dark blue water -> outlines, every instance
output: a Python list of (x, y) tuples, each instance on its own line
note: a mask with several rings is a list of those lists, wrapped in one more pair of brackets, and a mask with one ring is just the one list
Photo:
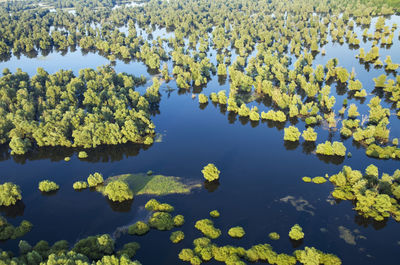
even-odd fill
[[(78, 159), (76, 150), (60, 148), (48, 148), (36, 150), (24, 157), (11, 157), (5, 145), (0, 148), (0, 182), (11, 181), (21, 186), (23, 201), (14, 208), (0, 209), (11, 223), (16, 224), (25, 219), (33, 223), (34, 229), (22, 238), (33, 244), (42, 239), (53, 243), (64, 238), (72, 244), (83, 237), (103, 233), (113, 234), (120, 228), (146, 218), (148, 213), (142, 208), (150, 196), (136, 196), (132, 204), (111, 204), (101, 194), (87, 190), (78, 193), (72, 189), (73, 182), (84, 179), (95, 171), (101, 172), (105, 177), (120, 174), (152, 171), (161, 174), (182, 177), (191, 180), (202, 181), (201, 169), (208, 163), (215, 163), (222, 173), (219, 186), (205, 186), (189, 195), (170, 195), (158, 199), (175, 205), (176, 214), (184, 214), (186, 222), (182, 228), (186, 237), (184, 241), (176, 245), (169, 241), (170, 232), (151, 231), (143, 237), (132, 236), (125, 234), (116, 236), (117, 247), (127, 242), (138, 241), (142, 247), (135, 257), (144, 264), (182, 264), (177, 255), (182, 248), (192, 247), (192, 240), (202, 234), (194, 228), (195, 221), (207, 217), (210, 210), (219, 209), (221, 217), (215, 220), (215, 226), (222, 229), (223, 235), (214, 242), (218, 244), (229, 244), (247, 247), (261, 243), (270, 243), (277, 252), (291, 253), (306, 246), (314, 246), (322, 251), (336, 254), (347, 264), (398, 264), (396, 255), (400, 249), (399, 240), (400, 225), (391, 219), (380, 223), (369, 222), (357, 216), (350, 201), (331, 204), (329, 195), (333, 188), (329, 182), (321, 185), (303, 183), (302, 177), (338, 173), (344, 164), (363, 171), (372, 162), (383, 172), (391, 174), (399, 167), (399, 161), (371, 159), (365, 155), (365, 149), (353, 146), (351, 139), (343, 141), (349, 151), (353, 154), (352, 158), (328, 159), (312, 154), (313, 146), (302, 144), (288, 144), (283, 142), (283, 128), (289, 125), (260, 122), (255, 124), (232, 115), (210, 102), (204, 110), (200, 108), (197, 98), (192, 98), (192, 93), (199, 93), (201, 89), (193, 91), (184, 91), (177, 89), (175, 81), (161, 85), (162, 99), (160, 105), (160, 113), (153, 117), (157, 132), (162, 135), (162, 141), (145, 148), (134, 144), (100, 148), (88, 151), (89, 159), (84, 161)], [(89, 67), (94, 68), (108, 62), (98, 54), (90, 53), (83, 55), (79, 49), (64, 55), (54, 52), (43, 58), (12, 57), (10, 61), (0, 63), (0, 68), (8, 67), (13, 72), (19, 67), (33, 76), (37, 67), (44, 67), (50, 74), (62, 69), (70, 69), (77, 73), (79, 69)], [(317, 55), (314, 65), (325, 64), (328, 59), (335, 57), (339, 58), (339, 65), (347, 68), (350, 73), (353, 66), (360, 80), (369, 94), (366, 101), (350, 100), (358, 105), (360, 113), (367, 113), (366, 105), (372, 97), (373, 83), (372, 78), (384, 73), (383, 69), (372, 69), (368, 71), (354, 57), (357, 51), (348, 50), (348, 45), (330, 44), (325, 46), (326, 56)], [(115, 71), (147, 76), (151, 85), (151, 77), (145, 65), (139, 62), (126, 63), (117, 60)], [(41, 179), (52, 179), (60, 185), (60, 190), (53, 196), (43, 196), (36, 187)], [(291, 227), (298, 222), (303, 228), (306, 237), (300, 246), (293, 246), (287, 235)], [(206, 94), (223, 89), (229, 91), (229, 82), (219, 82), (215, 75), (202, 92)], [(392, 48), (387, 51), (381, 50), (381, 60), (386, 53), (391, 55), (394, 62), (400, 62), (399, 41), (397, 32)], [(328, 140), (340, 140), (339, 132), (330, 132), (319, 127), (317, 144)], [(246, 230), (246, 236), (239, 240), (231, 239), (227, 234), (229, 227), (241, 225)], [(339, 235), (339, 225), (349, 229), (355, 237), (355, 245), (346, 243)], [(287, 196), (295, 201), (303, 198), (308, 204), (303, 211), (297, 209), (289, 202), (280, 201)], [(390, 119), (391, 125), (391, 138), (400, 136), (398, 118), (393, 115)], [(0, 243), (0, 248), (17, 251), (18, 240)], [(333, 85), (332, 92), (337, 98), (336, 109), (340, 109), (342, 100), (347, 95), (337, 95)], [(282, 235), (279, 241), (271, 241), (267, 235), (274, 231)], [(271, 108), (255, 102), (247, 106), (257, 105), (262, 112)], [(301, 132), (305, 127), (300, 120), (296, 125)], [(70, 163), (63, 160), (64, 156), (72, 156)], [(396, 16), (387, 25), (399, 20)], [(175, 89), (171, 93), (165, 92), (167, 88)]]

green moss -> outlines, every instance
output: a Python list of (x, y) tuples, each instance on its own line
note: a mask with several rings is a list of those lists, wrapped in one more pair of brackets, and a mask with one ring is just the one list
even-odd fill
[(242, 238), (245, 234), (245, 232), (243, 228), (239, 226), (235, 227), (233, 227), (228, 230), (228, 232), (229, 236), (230, 236), (234, 238)]
[(143, 235), (147, 233), (150, 229), (149, 225), (147, 223), (140, 221), (139, 221), (134, 224), (130, 226), (129, 225), (128, 232), (131, 235)]
[(202, 172), (204, 177), (207, 181), (211, 181), (218, 180), (220, 172), (215, 165), (210, 163), (203, 168)]
[(171, 242), (176, 243), (177, 243), (181, 242), (184, 238), (184, 233), (181, 231), (176, 231), (172, 233), (170, 237)]
[(291, 229), (289, 232), (289, 237), (294, 240), (299, 240), (304, 238), (304, 234), (301, 227), (297, 224), (295, 224)]
[(171, 230), (174, 226), (174, 222), (172, 217), (169, 213), (163, 212), (155, 212), (151, 217), (148, 222), (151, 228), (154, 228), (158, 230)]
[(275, 232), (271, 232), (270, 234), (269, 232), (269, 238), (273, 240), (279, 240), (280, 239), (280, 235), (279, 234)]
[(59, 189), (59, 184), (58, 186), (55, 182), (47, 180), (44, 180), (40, 182), (38, 187), (41, 192), (48, 192), (55, 191)]
[(210, 238), (214, 239), (218, 238), (221, 234), (221, 230), (214, 227), (214, 222), (209, 219), (204, 219), (200, 220), (195, 223), (195, 228), (199, 230), (206, 236)]
[(0, 185), (0, 206), (8, 206), (16, 204), (17, 202), (18, 201), (22, 199), (21, 191), (19, 186), (11, 182), (7, 182), (5, 183)]
[(219, 211), (218, 210), (214, 210), (210, 212), (210, 216), (214, 218), (218, 218), (220, 215)]
[[(129, 187), (135, 195), (156, 195), (161, 196), (171, 194), (189, 194), (193, 189), (202, 187), (200, 183), (193, 183), (185, 184), (181, 178), (177, 177), (158, 175), (153, 175), (149, 176), (146, 174), (138, 173), (140, 174), (127, 174), (115, 176), (107, 178), (104, 184), (106, 185), (111, 182), (117, 180), (123, 181), (129, 185)], [(95, 189), (100, 192), (104, 192), (104, 187), (100, 186)]]

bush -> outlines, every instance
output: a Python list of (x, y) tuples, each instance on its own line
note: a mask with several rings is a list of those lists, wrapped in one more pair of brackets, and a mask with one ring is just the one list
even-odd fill
[(279, 234), (275, 232), (271, 232), (269, 235), (269, 238), (273, 240), (279, 240), (280, 239), (280, 235)]
[(145, 209), (151, 211), (155, 211), (170, 212), (174, 211), (174, 207), (166, 203), (160, 203), (156, 200), (154, 199), (152, 199), (148, 201), (145, 206)]
[(204, 219), (197, 221), (195, 224), (195, 228), (199, 230), (206, 236), (212, 239), (214, 239), (218, 238), (221, 234), (221, 230), (214, 227), (213, 221), (212, 221), (208, 219)]
[(318, 176), (316, 178), (315, 176), (312, 180), (313, 183), (318, 184), (322, 184), (326, 182), (327, 181), (324, 177)]
[(214, 218), (218, 218), (220, 215), (220, 213), (216, 210), (214, 210), (210, 212), (210, 216)]
[(90, 174), (88, 178), (87, 179), (87, 180), (89, 187), (96, 187), (98, 185), (103, 183), (104, 182), (102, 174), (101, 174), (97, 172), (93, 173), (95, 174)]
[(133, 193), (125, 182), (119, 180), (115, 180), (107, 184), (105, 188), (104, 193), (109, 199), (115, 202), (120, 202), (133, 199)]
[(80, 159), (84, 158), (87, 158), (88, 156), (86, 152), (84, 151), (80, 151), (78, 154), (78, 158), (82, 158)]
[(314, 142), (317, 140), (317, 134), (312, 127), (308, 127), (307, 129), (303, 131), (302, 136), (305, 141)]
[(181, 231), (176, 231), (172, 233), (170, 237), (171, 242), (176, 243), (177, 243), (181, 242), (184, 238), (184, 233)]
[(45, 180), (40, 182), (38, 187), (41, 192), (48, 192), (55, 191), (59, 189), (59, 184), (58, 186), (55, 182), (47, 180)]
[(188, 262), (195, 256), (193, 250), (189, 249), (182, 249), (179, 254), (179, 259), (181, 259), (183, 261), (188, 261)]
[(87, 182), (83, 181), (78, 181), (73, 183), (73, 187), (75, 190), (86, 189), (88, 186)]
[(138, 249), (139, 251), (140, 247), (140, 244), (136, 242), (132, 242), (125, 244), (122, 249), (117, 252), (117, 256), (120, 257), (123, 255), (125, 255), (130, 258), (130, 259), (134, 257)]
[(11, 182), (7, 182), (5, 183), (0, 185), (0, 206), (8, 206), (13, 205), (17, 203), (17, 201), (21, 200), (22, 198), (21, 192), (19, 186)]
[(301, 179), (305, 182), (308, 183), (312, 181), (313, 180), (309, 177), (305, 176)]
[(297, 224), (295, 224), (291, 229), (289, 233), (289, 237), (294, 240), (299, 240), (304, 238), (304, 233), (302, 232), (302, 228)]
[(299, 140), (300, 134), (299, 129), (294, 126), (289, 126), (289, 127), (284, 129), (284, 140), (286, 141), (290, 141), (295, 142)]
[(143, 235), (147, 233), (150, 229), (149, 225), (147, 223), (140, 221), (139, 221), (134, 224), (129, 226), (128, 231), (129, 234), (132, 235)]
[(332, 143), (328, 141), (324, 142), (326, 143), (322, 143), (317, 146), (316, 153), (319, 154), (331, 156), (335, 155), (338, 156), (345, 156), (346, 154), (346, 148), (343, 144), (342, 142), (337, 142), (335, 141)]
[(154, 228), (158, 230), (171, 230), (174, 226), (174, 222), (172, 217), (169, 213), (163, 212), (155, 212), (151, 217), (148, 222), (150, 226), (150, 227)]
[(229, 236), (230, 236), (234, 238), (242, 238), (245, 234), (245, 232), (243, 228), (239, 226), (235, 227), (233, 227), (228, 230), (228, 232)]
[(84, 239), (79, 240), (74, 246), (72, 250), (77, 253), (81, 253), (89, 258), (95, 260), (100, 260), (103, 256), (112, 254), (114, 251), (114, 242), (111, 237), (107, 234), (102, 235), (94, 236), (90, 236)]
[(203, 94), (199, 94), (198, 97), (199, 102), (200, 104), (204, 104), (208, 103), (208, 97)]
[(182, 226), (184, 223), (185, 222), (184, 217), (183, 215), (177, 215), (173, 218), (174, 226)]
[(202, 172), (205, 179), (210, 182), (219, 179), (219, 176), (220, 172), (215, 165), (210, 163), (206, 166), (205, 166), (201, 172)]

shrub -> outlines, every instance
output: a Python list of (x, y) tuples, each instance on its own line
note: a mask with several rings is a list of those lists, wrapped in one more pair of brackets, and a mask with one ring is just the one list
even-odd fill
[(337, 142), (335, 141), (332, 143), (328, 141), (324, 142), (326, 143), (322, 143), (317, 146), (316, 153), (319, 154), (331, 156), (335, 155), (338, 156), (345, 156), (346, 154), (346, 148), (343, 144), (342, 142)]
[(210, 216), (214, 218), (218, 218), (220, 215), (219, 211), (215, 210), (214, 210), (210, 212)]
[(75, 190), (86, 189), (88, 186), (87, 182), (83, 181), (78, 181), (73, 183), (73, 187)]
[(221, 230), (214, 227), (214, 222), (208, 219), (203, 219), (201, 220), (200, 220), (195, 223), (195, 228), (199, 230), (206, 236), (212, 239), (214, 239), (218, 238), (221, 234)]
[(318, 176), (316, 178), (315, 176), (312, 180), (313, 183), (318, 184), (322, 184), (326, 182), (327, 181), (324, 177)]
[(79, 240), (74, 246), (72, 250), (77, 253), (81, 253), (89, 258), (95, 260), (100, 260), (103, 256), (112, 254), (114, 251), (114, 242), (111, 237), (107, 234), (102, 234), (104, 235), (90, 236), (84, 239)]
[(301, 179), (305, 182), (308, 183), (312, 181), (313, 180), (309, 177), (305, 176)]
[(22, 198), (21, 192), (19, 186), (11, 182), (7, 182), (5, 183), (0, 185), (0, 206), (8, 206), (13, 205), (17, 203), (17, 201), (21, 200)]
[(299, 140), (300, 134), (300, 133), (297, 127), (293, 126), (289, 126), (289, 127), (284, 129), (284, 140), (286, 141), (290, 141), (295, 142)]
[(41, 192), (48, 192), (55, 191), (59, 189), (59, 184), (58, 186), (55, 182), (47, 180), (45, 180), (40, 182), (38, 187)]
[(117, 252), (117, 256), (120, 257), (123, 255), (125, 255), (130, 258), (130, 259), (134, 257), (138, 249), (139, 251), (140, 247), (140, 244), (136, 242), (132, 242), (125, 244), (122, 249)]
[(228, 230), (228, 232), (229, 236), (230, 236), (234, 238), (242, 238), (245, 234), (245, 232), (243, 228), (239, 226), (235, 227), (233, 227)]
[(289, 233), (289, 237), (294, 240), (299, 240), (304, 238), (304, 233), (302, 232), (302, 228), (297, 224), (295, 224), (291, 229)]
[(184, 217), (183, 215), (177, 215), (173, 218), (174, 226), (182, 226), (184, 223), (185, 222)]
[(249, 119), (252, 121), (259, 121), (260, 117), (259, 113), (253, 110), (252, 110), (249, 115)]
[(181, 259), (183, 261), (189, 261), (195, 256), (193, 250), (189, 249), (182, 249), (179, 254), (179, 259)]
[(210, 182), (219, 179), (219, 176), (220, 172), (215, 165), (210, 163), (211, 164), (206, 165), (201, 172), (202, 172), (205, 179)]
[(176, 231), (172, 233), (170, 237), (171, 242), (176, 243), (177, 243), (181, 242), (184, 238), (184, 233), (181, 231)]
[(302, 136), (305, 141), (314, 142), (317, 140), (317, 134), (312, 127), (308, 127), (307, 129), (303, 131)]
[(200, 104), (204, 104), (208, 103), (208, 98), (207, 96), (203, 94), (199, 94), (198, 97), (199, 102)]
[(140, 221), (139, 221), (134, 224), (129, 226), (128, 231), (129, 234), (132, 235), (143, 235), (147, 233), (150, 229), (149, 225), (147, 223)]
[(151, 217), (148, 222), (150, 226), (150, 227), (154, 228), (158, 230), (171, 230), (174, 226), (174, 222), (172, 217), (169, 213), (163, 212), (155, 212)]
[(90, 174), (88, 178), (87, 179), (87, 180), (89, 187), (94, 187), (98, 185), (103, 183), (104, 182), (103, 177), (100, 173), (96, 172), (94, 174)]
[(88, 156), (88, 154), (84, 151), (80, 151), (78, 154), (78, 158), (87, 158)]
[(119, 180), (115, 180), (107, 184), (105, 188), (104, 193), (109, 199), (115, 202), (120, 202), (133, 199), (133, 193), (125, 182)]
[(151, 211), (155, 211), (170, 212), (174, 211), (174, 207), (166, 203), (159, 203), (156, 199), (152, 199), (148, 201), (145, 206), (145, 209)]
[(273, 240), (279, 240), (280, 239), (280, 235), (279, 234), (275, 232), (271, 232), (270, 234), (269, 232), (269, 238)]

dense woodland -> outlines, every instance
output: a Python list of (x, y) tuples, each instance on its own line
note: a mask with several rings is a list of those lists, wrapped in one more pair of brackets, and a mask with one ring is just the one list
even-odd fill
[[(33, 77), (19, 69), (13, 73), (4, 68), (0, 80), (0, 144), (8, 146), (12, 155), (23, 155), (45, 147), (62, 147), (79, 149), (79, 159), (89, 157), (84, 149), (131, 143), (149, 146), (154, 142), (156, 127), (152, 120), (161, 100), (160, 86), (165, 82), (174, 83), (182, 91), (202, 90), (214, 77), (229, 80), (229, 90), (197, 95), (201, 109), (211, 103), (245, 123), (257, 124), (261, 121), (272, 122), (283, 131), (282, 139), (286, 145), (302, 141), (312, 146), (312, 152), (325, 158), (351, 156), (342, 140), (351, 139), (354, 145), (364, 148), (366, 155), (380, 159), (400, 159), (399, 139), (390, 132), (390, 120), (400, 118), (400, 65), (389, 56), (381, 57), (380, 52), (390, 50), (400, 37), (398, 25), (386, 23), (389, 17), (400, 12), (400, 0), (281, 0), (259, 1), (235, 0), (224, 1), (200, 0), (140, 1), (131, 6), (122, 1), (85, 0), (9, 1), (0, 3), (0, 59), (6, 61), (13, 57), (47, 55), (51, 52), (67, 53), (79, 49), (84, 53), (96, 53), (108, 59), (110, 64), (96, 69), (80, 69), (78, 76), (69, 70), (60, 70), (51, 75), (39, 67)], [(274, 264), (342, 264), (339, 258), (309, 246), (292, 254), (277, 254), (269, 244), (259, 244), (248, 248), (217, 245), (211, 241), (221, 236), (222, 231), (209, 219), (200, 219), (193, 226), (205, 236), (193, 241), (194, 249), (183, 249), (178, 255), (181, 260), (197, 265), (212, 259), (227, 264), (242, 264), (246, 261)], [(131, 259), (140, 247), (132, 241), (117, 252), (109, 235), (99, 235), (80, 240), (71, 250), (67, 242), (61, 241), (51, 246), (42, 240), (33, 247), (26, 241), (20, 241), (20, 256), (5, 252), (1, 253), (0, 260), (12, 264), (139, 264)], [(379, 222), (392, 216), (398, 222), (400, 214), (399, 172), (379, 176), (377, 167), (369, 166), (364, 174), (345, 166), (341, 172), (328, 178), (336, 186), (332, 194), (335, 199), (354, 201), (357, 213)], [(152, 212), (147, 222), (140, 221), (129, 227), (128, 233), (137, 236), (147, 234), (151, 229), (170, 230), (183, 225), (185, 221), (182, 215), (171, 216), (175, 207), (151, 199), (144, 208)], [(381, 69), (382, 75), (372, 77), (375, 88), (368, 88), (357, 78), (357, 69), (345, 69), (337, 58), (331, 58), (323, 65), (314, 63), (317, 54), (325, 55), (327, 43), (339, 43), (345, 48), (356, 50), (359, 67)], [(85, 181), (74, 182), (73, 189), (79, 190), (104, 186), (104, 194), (112, 202), (132, 201), (135, 195), (123, 180), (104, 184), (103, 175), (95, 173)], [(136, 88), (148, 84), (146, 78), (116, 72), (113, 67), (117, 60), (142, 62), (155, 77), (142, 95)], [(15, 227), (0, 216), (0, 235), (2, 240), (15, 239), (30, 231), (33, 225), (26, 221)], [(22, 199), (18, 185), (8, 182), (0, 185), (0, 206), (11, 207)], [(202, 172), (207, 184), (218, 182), (220, 172), (214, 164), (207, 164)], [(302, 241), (304, 234), (300, 225), (294, 225), (288, 234), (292, 241)], [(45, 193), (61, 188), (54, 182), (46, 180), (39, 183), (39, 190)], [(234, 238), (246, 237), (245, 228), (237, 226), (223, 232)], [(179, 243), (186, 237), (182, 231), (174, 231), (170, 236), (171, 243)], [(317, 128), (340, 134), (340, 139), (322, 138)], [(153, 37), (154, 30), (164, 28), (170, 37)], [(325, 183), (327, 177), (303, 178), (306, 182)], [(359, 106), (365, 102), (368, 110), (363, 112)], [(212, 211), (211, 218), (219, 217), (218, 211)], [(363, 34), (357, 34), (356, 27), (363, 28)], [(271, 238), (279, 239), (279, 235), (271, 233)], [(336, 96), (346, 96), (340, 103)], [(306, 129), (295, 127), (300, 122)], [(263, 110), (254, 104), (263, 103)]]

